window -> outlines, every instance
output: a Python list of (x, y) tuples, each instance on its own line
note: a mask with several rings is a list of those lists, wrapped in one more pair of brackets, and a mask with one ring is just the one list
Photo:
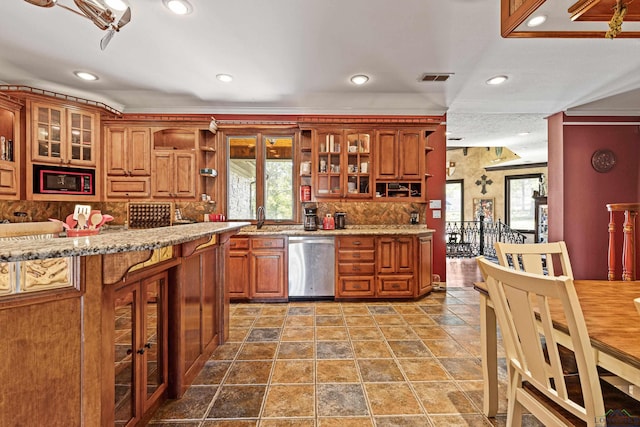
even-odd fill
[(258, 206), (265, 206), (265, 218), (269, 220), (293, 220), (294, 214), (293, 165), (293, 135), (264, 135), (259, 133), (252, 135), (241, 135), (227, 136), (228, 164), (227, 187), (227, 217), (231, 220), (255, 220)]
[(539, 186), (541, 174), (531, 174), (527, 175), (509, 176), (505, 177), (506, 211), (506, 222), (512, 229), (524, 232), (529, 232), (533, 233), (535, 228), (535, 202), (533, 198), (533, 192), (539, 190)]
[(460, 222), (464, 220), (464, 212), (463, 205), (464, 207), (463, 192), (463, 180), (451, 180), (446, 182), (446, 201), (445, 218), (446, 222)]

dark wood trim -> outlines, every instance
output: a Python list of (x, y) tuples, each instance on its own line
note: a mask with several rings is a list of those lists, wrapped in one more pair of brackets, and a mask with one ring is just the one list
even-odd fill
[(535, 163), (515, 165), (508, 166), (504, 166), (484, 167), (485, 171), (501, 171), (516, 170), (523, 169), (542, 168), (548, 166), (547, 162), (542, 162), (540, 163)]

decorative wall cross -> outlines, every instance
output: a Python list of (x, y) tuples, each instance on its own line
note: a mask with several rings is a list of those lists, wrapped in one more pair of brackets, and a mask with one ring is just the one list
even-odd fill
[(494, 182), (490, 179), (487, 180), (487, 176), (483, 174), (481, 177), (481, 179), (476, 181), (475, 184), (478, 185), (482, 185), (481, 193), (484, 194), (488, 193), (487, 192), (486, 187), (488, 185), (490, 185)]

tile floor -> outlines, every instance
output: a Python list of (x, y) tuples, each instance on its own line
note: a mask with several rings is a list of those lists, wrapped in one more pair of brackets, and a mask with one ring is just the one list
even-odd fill
[[(481, 414), (482, 392), (479, 329), (479, 302), (477, 293), (468, 285), (431, 293), (419, 301), (405, 302), (291, 302), (287, 304), (231, 304), (230, 340), (218, 349), (182, 399), (165, 403), (157, 412), (149, 425), (191, 427), (238, 426), (307, 426), (311, 427), (402, 426), (480, 426), (505, 425), (505, 418), (488, 419)], [(502, 369), (501, 413), (506, 410), (506, 372)]]

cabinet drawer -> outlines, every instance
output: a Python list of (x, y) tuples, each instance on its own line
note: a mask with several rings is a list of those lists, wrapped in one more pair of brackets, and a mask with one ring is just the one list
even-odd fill
[(374, 237), (352, 236), (350, 237), (340, 237), (338, 240), (338, 248), (341, 249), (353, 248), (354, 249), (374, 249)]
[(413, 276), (394, 275), (389, 277), (379, 276), (378, 279), (378, 290), (377, 294), (380, 296), (413, 296), (414, 292), (414, 288), (413, 284), (414, 280)]
[(338, 263), (338, 270), (339, 274), (374, 274), (374, 263)]
[(249, 247), (249, 238), (231, 238), (230, 241), (230, 248), (233, 249), (248, 249)]
[(352, 277), (340, 278), (338, 291), (336, 296), (341, 297), (369, 297), (374, 296), (375, 292), (374, 285), (374, 279), (372, 275), (368, 277)]
[(339, 250), (338, 257), (339, 262), (374, 262), (375, 256), (374, 250)]
[(251, 249), (277, 248), (282, 249), (285, 247), (285, 243), (284, 238), (251, 238)]

